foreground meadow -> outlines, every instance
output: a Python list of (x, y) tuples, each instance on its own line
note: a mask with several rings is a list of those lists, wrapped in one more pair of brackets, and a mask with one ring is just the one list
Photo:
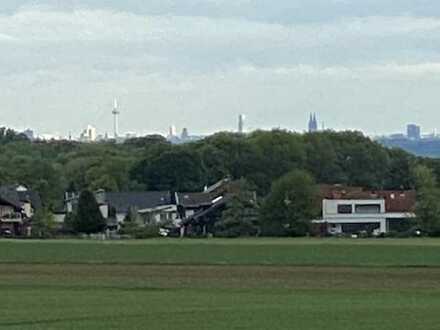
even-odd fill
[(304, 240), (263, 240), (156, 240), (144, 242), (119, 242), (115, 243), (74, 241), (30, 242), (0, 241), (0, 328), (13, 329), (391, 329), (438, 329), (440, 304), (440, 241), (432, 240)]

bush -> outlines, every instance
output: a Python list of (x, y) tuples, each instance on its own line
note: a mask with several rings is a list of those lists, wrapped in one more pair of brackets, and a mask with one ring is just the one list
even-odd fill
[(144, 239), (155, 238), (160, 237), (160, 232), (159, 234), (160, 228), (160, 227), (156, 225), (148, 225), (145, 227), (143, 227), (136, 230), (133, 234), (133, 238), (138, 239)]
[(56, 229), (56, 225), (54, 217), (52, 213), (47, 209), (41, 209), (36, 212), (32, 221), (32, 237), (42, 239), (52, 238), (55, 234)]
[(160, 226), (156, 225), (152, 225), (140, 226), (137, 223), (129, 221), (125, 223), (124, 223), (122, 227), (119, 232), (119, 234), (124, 236), (128, 236), (134, 239), (142, 239), (155, 238), (160, 237)]

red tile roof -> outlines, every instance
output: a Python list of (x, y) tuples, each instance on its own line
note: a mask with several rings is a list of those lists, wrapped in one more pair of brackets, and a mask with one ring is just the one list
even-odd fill
[(387, 191), (383, 190), (379, 191), (369, 190), (359, 187), (352, 187), (336, 185), (335, 186), (329, 185), (321, 185), (320, 188), (321, 199), (340, 199), (345, 200), (362, 199), (367, 200), (384, 199), (385, 201), (386, 212), (414, 212), (416, 203), (416, 190), (398, 191)]
[(417, 195), (415, 190), (410, 190), (408, 191), (380, 191), (376, 192), (380, 197), (385, 199), (386, 212), (415, 212), (416, 200)]

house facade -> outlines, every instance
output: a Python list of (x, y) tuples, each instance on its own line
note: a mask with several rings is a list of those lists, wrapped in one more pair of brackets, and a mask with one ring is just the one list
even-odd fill
[[(167, 222), (174, 222), (178, 218), (177, 205), (175, 204), (173, 195), (168, 191), (123, 192), (107, 192), (103, 190), (95, 191), (95, 197), (100, 209), (102, 215), (107, 221), (107, 227), (112, 230), (116, 230), (120, 228), (126, 218), (129, 216), (141, 225), (156, 224)], [(77, 207), (79, 199), (79, 194), (73, 193), (66, 193), (65, 200), (64, 212), (59, 212), (57, 216), (61, 223), (65, 215), (73, 213)]]
[(39, 194), (33, 191), (28, 190), (26, 187), (19, 185), (15, 186), (0, 186), (0, 236), (29, 236), (31, 233), (31, 221), (35, 213), (41, 206), (41, 200)]
[(416, 191), (370, 191), (359, 188), (352, 188), (344, 189), (340, 187), (335, 187), (334, 190), (321, 189), (322, 195), (322, 218), (314, 221), (314, 223), (320, 225), (322, 234), (338, 235), (364, 232), (375, 235), (385, 234), (391, 231), (396, 231), (408, 224), (410, 219), (414, 219), (415, 215)]
[[(204, 192), (192, 194), (180, 194), (178, 199), (179, 201), (179, 210), (184, 210), (184, 212), (180, 212), (181, 218), (180, 234), (182, 237), (186, 235), (206, 236), (212, 232), (213, 226), (222, 218), (222, 213), (226, 208), (228, 204), (236, 195), (240, 193), (242, 188), (239, 181), (233, 181), (227, 178), (205, 188)], [(249, 200), (256, 203), (257, 197), (255, 192), (249, 192)]]

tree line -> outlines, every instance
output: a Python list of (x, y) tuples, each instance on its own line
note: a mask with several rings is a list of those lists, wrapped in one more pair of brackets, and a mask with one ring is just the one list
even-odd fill
[[(185, 192), (202, 191), (204, 187), (226, 177), (245, 180), (274, 211), (276, 204), (283, 203), (289, 207), (281, 208), (284, 212), (292, 212), (287, 218), (294, 218), (295, 209), (291, 205), (298, 205), (302, 191), (286, 191), (284, 181), (296, 182), (300, 185), (313, 187), (313, 184), (341, 184), (376, 189), (421, 189), (428, 184), (420, 178), (430, 176), (431, 189), (438, 189), (437, 178), (440, 174), (440, 160), (419, 158), (399, 149), (387, 149), (359, 132), (339, 132), (327, 131), (310, 134), (299, 134), (282, 130), (256, 131), (247, 135), (223, 132), (212, 135), (200, 141), (183, 145), (172, 145), (160, 136), (150, 136), (128, 140), (122, 144), (107, 142), (88, 144), (69, 141), (39, 141), (31, 142), (21, 135), (6, 129), (0, 129), (0, 184), (24, 184), (40, 193), (46, 207), (53, 210), (61, 206), (64, 192), (103, 189), (110, 191), (166, 190)], [(275, 230), (278, 225), (289, 229), (289, 225), (271, 223), (266, 230)], [(299, 234), (304, 231), (300, 225), (289, 232)], [(260, 211), (263, 218), (266, 211), (263, 206)], [(313, 214), (304, 214), (308, 217)]]

